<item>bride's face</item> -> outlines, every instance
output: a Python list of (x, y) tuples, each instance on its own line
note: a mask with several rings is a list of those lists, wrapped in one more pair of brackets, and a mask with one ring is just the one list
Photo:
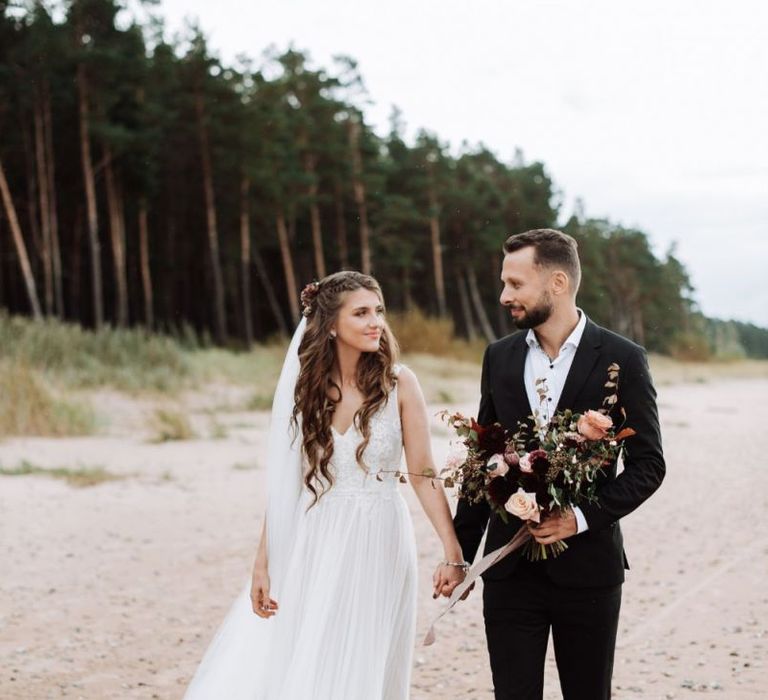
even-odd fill
[(339, 312), (333, 330), (335, 331), (337, 345), (345, 344), (352, 348), (361, 352), (378, 352), (384, 324), (384, 307), (379, 297), (375, 292), (365, 289), (359, 289), (347, 293)]

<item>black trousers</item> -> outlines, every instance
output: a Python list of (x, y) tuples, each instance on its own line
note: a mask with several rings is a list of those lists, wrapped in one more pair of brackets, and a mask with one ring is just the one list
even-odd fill
[(484, 609), (485, 625), (496, 700), (541, 700), (543, 693), (545, 660), (550, 628), (552, 633), (557, 666), (564, 700), (608, 700), (611, 695), (611, 681), (621, 597), (621, 585), (598, 588), (564, 588), (551, 582), (542, 565), (521, 560), (512, 577), (499, 581), (487, 581), (484, 585)]

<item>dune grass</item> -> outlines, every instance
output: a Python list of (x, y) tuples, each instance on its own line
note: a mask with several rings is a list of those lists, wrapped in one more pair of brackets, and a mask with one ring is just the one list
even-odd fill
[[(17, 435), (63, 436), (92, 434), (97, 428), (97, 416), (93, 407), (72, 395), (97, 388), (110, 388), (131, 395), (177, 396), (185, 390), (202, 390), (215, 382), (245, 389), (248, 396), (241, 408), (254, 411), (269, 411), (285, 351), (286, 339), (276, 339), (243, 352), (205, 346), (191, 331), (176, 338), (141, 331), (106, 328), (96, 332), (53, 320), (37, 322), (0, 311), (0, 436)], [(430, 318), (417, 310), (389, 315), (389, 321), (401, 345), (403, 361), (417, 373), (429, 403), (448, 404), (476, 401), (484, 340), (468, 341), (456, 338), (450, 320)], [(657, 385), (685, 382), (701, 382), (732, 378), (768, 377), (768, 361), (747, 360), (694, 362), (653, 355), (650, 362)], [(177, 408), (158, 407), (148, 421), (155, 442), (198, 438), (181, 402)], [(222, 440), (227, 430), (215, 421), (210, 426), (211, 437)]]
[(96, 427), (96, 416), (92, 408), (87, 404), (76, 400), (61, 398), (50, 389), (42, 376), (23, 362), (14, 360), (0, 360), (0, 436), (18, 435), (39, 436), (56, 436), (87, 435), (93, 433)]
[(124, 476), (111, 473), (101, 466), (81, 466), (73, 468), (69, 467), (42, 467), (23, 460), (17, 467), (9, 468), (0, 466), (0, 476), (43, 476), (63, 480), (70, 485), (77, 488), (82, 488), (94, 486), (110, 481), (121, 480)]
[(153, 412), (150, 422), (150, 429), (154, 435), (150, 441), (156, 443), (160, 443), (172, 441), (180, 441), (194, 439), (197, 435), (192, 426), (187, 415), (182, 410), (170, 408), (158, 408)]
[(486, 344), (484, 340), (470, 341), (457, 337), (453, 323), (450, 319), (428, 317), (420, 309), (414, 309), (407, 312), (388, 314), (387, 319), (398, 341), (402, 352), (406, 355), (416, 354), (474, 363), (480, 363)]
[(141, 330), (108, 328), (98, 331), (87, 330), (77, 325), (50, 319), (37, 322), (23, 317), (11, 316), (0, 310), (0, 358), (13, 362), (22, 362), (67, 388), (88, 388), (108, 386), (127, 392), (148, 391), (175, 391), (187, 385), (192, 376), (190, 363), (179, 342), (165, 336), (149, 334)]

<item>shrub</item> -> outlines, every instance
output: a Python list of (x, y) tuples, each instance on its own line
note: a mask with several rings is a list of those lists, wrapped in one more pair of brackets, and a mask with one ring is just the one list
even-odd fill
[(96, 423), (94, 412), (88, 405), (75, 401), (56, 397), (39, 374), (22, 362), (16, 361), (0, 360), (0, 435), (62, 436), (67, 435), (85, 435), (94, 432)]
[(420, 309), (416, 308), (406, 312), (388, 314), (388, 321), (404, 353), (427, 354), (442, 357), (477, 362), (481, 360), (486, 343), (480, 340), (472, 342), (456, 337), (452, 319), (428, 317)]
[(178, 441), (192, 439), (197, 437), (187, 416), (183, 412), (176, 410), (159, 408), (154, 411), (152, 418), (151, 427), (154, 434), (152, 441), (157, 443), (171, 441)]

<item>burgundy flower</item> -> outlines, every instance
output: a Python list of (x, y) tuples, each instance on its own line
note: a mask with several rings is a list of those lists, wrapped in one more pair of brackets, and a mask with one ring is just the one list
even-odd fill
[(480, 450), (490, 456), (491, 455), (505, 452), (506, 444), (506, 434), (504, 428), (498, 424), (494, 424), (481, 430), (478, 434), (478, 446)]
[(538, 449), (530, 453), (529, 454), (529, 461), (532, 469), (535, 474), (542, 479), (545, 477), (550, 466), (547, 453), (544, 450)]
[(518, 485), (527, 492), (535, 492), (539, 486), (540, 480), (534, 473), (521, 473), (517, 481)]
[(506, 503), (515, 490), (508, 480), (503, 477), (495, 477), (489, 482), (487, 491), (489, 498), (497, 505), (502, 506)]

